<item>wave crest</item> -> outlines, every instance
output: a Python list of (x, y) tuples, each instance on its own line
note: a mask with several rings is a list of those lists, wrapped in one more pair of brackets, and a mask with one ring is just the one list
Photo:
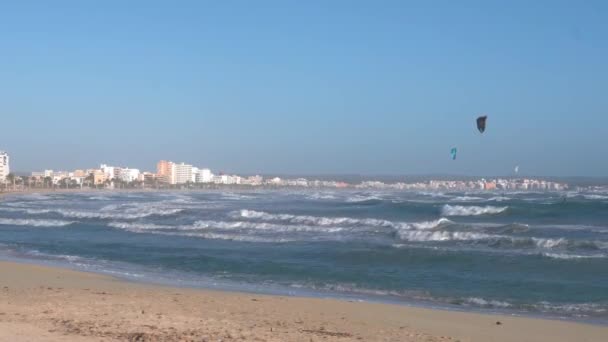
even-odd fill
[(449, 205), (447, 204), (443, 206), (441, 211), (443, 216), (468, 216), (491, 215), (498, 214), (502, 213), (508, 209), (507, 205), (503, 207), (489, 206), (483, 206), (485, 207), (477, 206), (471, 206)]
[(14, 225), (21, 226), (44, 227), (60, 227), (67, 226), (75, 222), (72, 221), (54, 220), (26, 219), (16, 219), (0, 218), (0, 225)]

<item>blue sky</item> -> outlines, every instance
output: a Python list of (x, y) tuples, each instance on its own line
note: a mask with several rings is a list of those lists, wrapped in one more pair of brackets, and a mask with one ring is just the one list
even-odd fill
[[(219, 171), (250, 173), (310, 173), (506, 175), (518, 164), (522, 174), (608, 176), (608, 95), (608, 3), (597, 1), (284, 1), (17, 1), (0, 3), (0, 148), (11, 153), (14, 170), (65, 169), (94, 166), (101, 162), (152, 170), (159, 159), (189, 162)], [(487, 133), (479, 135), (474, 126), (475, 117), (483, 112), (489, 116)], [(458, 147), (458, 159), (452, 162), (449, 149)]]

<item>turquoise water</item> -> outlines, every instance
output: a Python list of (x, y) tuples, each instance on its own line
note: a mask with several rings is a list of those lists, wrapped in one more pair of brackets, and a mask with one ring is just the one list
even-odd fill
[(608, 324), (608, 193), (447, 193), (352, 191), (252, 191), (241, 192), (184, 192), (41, 194), (5, 197), (0, 204), (0, 255), (4, 258), (58, 264), (84, 270), (106, 273), (137, 280), (182, 285), (301, 295), (312, 295), (409, 303), (467, 310), (483, 310), (589, 320)]

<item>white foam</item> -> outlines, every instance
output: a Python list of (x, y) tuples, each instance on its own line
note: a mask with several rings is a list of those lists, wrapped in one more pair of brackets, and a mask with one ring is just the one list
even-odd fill
[(450, 201), (457, 202), (466, 202), (483, 201), (484, 199), (485, 198), (470, 196), (459, 196), (451, 199), (450, 200)]
[(510, 197), (500, 196), (496, 196), (488, 199), (487, 201), (494, 201), (499, 202), (511, 200), (511, 198)]
[(75, 222), (70, 221), (54, 220), (30, 219), (18, 219), (0, 218), (0, 225), (13, 225), (22, 226), (45, 227), (60, 227), (69, 225)]
[(88, 198), (89, 200), (104, 201), (110, 200), (112, 199), (106, 196), (92, 196)]
[(440, 218), (440, 219), (432, 221), (421, 222), (415, 223), (411, 223), (411, 227), (412, 226), (416, 229), (423, 230), (430, 229), (434, 229), (440, 226), (445, 224), (449, 224), (453, 223), (453, 222), (446, 218)]
[(282, 243), (296, 241), (292, 239), (280, 238), (270, 238), (255, 236), (239, 234), (218, 233), (208, 232), (187, 232), (179, 231), (171, 232), (159, 230), (140, 229), (133, 228), (125, 230), (134, 233), (140, 233), (162, 235), (167, 236), (190, 237), (217, 240), (223, 240), (247, 242), (268, 243)]
[(134, 222), (136, 223), (126, 222), (111, 222), (106, 224), (111, 227), (121, 229), (127, 229), (152, 230), (175, 229), (175, 226), (165, 225), (161, 225), (150, 223), (142, 223)]
[(557, 247), (563, 245), (567, 244), (567, 240), (563, 238), (554, 239), (546, 238), (533, 238), (535, 237), (531, 238), (537, 247), (542, 248), (549, 249)]
[(590, 194), (586, 195), (583, 195), (584, 198), (590, 200), (607, 200), (608, 198), (608, 196), (595, 194)]
[(233, 221), (223, 221), (199, 220), (190, 225), (181, 225), (177, 226), (135, 222), (111, 222), (107, 225), (114, 228), (129, 230), (133, 229), (140, 230), (164, 230), (187, 231), (222, 230), (228, 231), (233, 230), (248, 230), (255, 234), (255, 231), (276, 232), (306, 232), (329, 233), (341, 232), (344, 228), (338, 227), (334, 227), (296, 226), (283, 225), (261, 222)]
[(236, 221), (229, 222), (221, 221), (209, 221), (201, 220), (195, 222), (192, 226), (180, 227), (181, 230), (202, 229), (210, 229), (231, 230), (238, 229), (261, 230), (266, 230), (278, 232), (301, 231), (310, 231), (324, 233), (335, 233), (343, 230), (345, 228), (337, 227), (331, 227), (321, 226), (323, 227), (300, 225), (294, 226), (286, 225), (282, 225), (260, 222)]
[(473, 232), (443, 231), (429, 231), (409, 230), (404, 231), (399, 231), (398, 234), (402, 240), (418, 242), (441, 241), (464, 241), (485, 240), (495, 238), (501, 238), (501, 236)]
[(381, 219), (365, 218), (360, 219), (344, 217), (320, 217), (304, 215), (280, 214), (273, 214), (266, 212), (243, 209), (239, 211), (231, 212), (230, 216), (234, 218), (241, 218), (272, 222), (281, 222), (295, 224), (304, 224), (318, 226), (355, 226), (402, 229), (433, 229), (441, 225), (453, 223), (444, 217), (433, 221), (428, 221), (411, 223), (403, 222), (395, 222)]
[(608, 312), (608, 309), (604, 306), (600, 304), (592, 303), (565, 304), (554, 304), (547, 302), (542, 301), (532, 306), (543, 311), (567, 312), (574, 313), (595, 313), (595, 314)]
[(346, 202), (353, 203), (365, 202), (370, 201), (377, 200), (381, 200), (383, 199), (375, 195), (366, 195), (368, 196), (360, 195), (355, 195), (347, 198), (346, 197)]
[(512, 306), (513, 305), (509, 303), (504, 301), (492, 300), (487, 300), (482, 298), (474, 297), (470, 297), (465, 300), (468, 303), (480, 306), (486, 307), (490, 307), (507, 308)]
[(483, 207), (479, 206), (469, 206), (451, 205), (445, 204), (442, 209), (442, 215), (447, 216), (469, 216), (490, 215), (502, 213), (508, 209), (508, 207), (504, 207), (486, 206)]
[(58, 213), (65, 217), (87, 219), (134, 219), (147, 217), (156, 215), (157, 216), (166, 216), (175, 214), (184, 210), (179, 208), (165, 209), (151, 207), (153, 208), (135, 208), (129, 209), (124, 212), (117, 212), (101, 211), (99, 212), (83, 211), (62, 209), (52, 210)]
[(337, 198), (334, 194), (326, 193), (311, 193), (313, 194), (308, 194), (305, 196), (307, 199), (316, 200), (333, 200)]
[(17, 207), (15, 208), (0, 208), (1, 211), (14, 212), (24, 212), (28, 214), (42, 214), (51, 212), (51, 210), (47, 209), (41, 209), (29, 208), (21, 207)]
[(543, 253), (542, 255), (549, 258), (556, 259), (570, 260), (583, 259), (585, 259), (606, 258), (608, 256), (604, 255), (579, 255), (560, 253)]

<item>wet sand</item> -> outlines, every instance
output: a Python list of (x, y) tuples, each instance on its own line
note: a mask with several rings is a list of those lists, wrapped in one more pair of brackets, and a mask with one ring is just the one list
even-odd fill
[(531, 341), (608, 341), (608, 327), (559, 321), (457, 312), (408, 307), (397, 305), (357, 302), (328, 299), (287, 297), (157, 286), (129, 282), (106, 276), (63, 269), (9, 262), (0, 262), (0, 341), (307, 341)]

